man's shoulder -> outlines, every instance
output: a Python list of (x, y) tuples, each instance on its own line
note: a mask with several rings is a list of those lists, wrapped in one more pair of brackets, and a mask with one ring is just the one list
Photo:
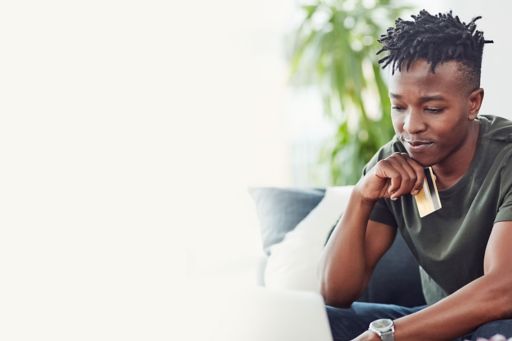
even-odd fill
[(491, 115), (480, 115), (479, 119), (484, 129), (482, 136), (485, 140), (492, 141), (508, 142), (512, 143), (512, 121), (503, 117)]
[(484, 172), (489, 179), (502, 174), (508, 174), (504, 177), (500, 177), (500, 182), (504, 180), (507, 186), (512, 185), (512, 179), (508, 176), (512, 171), (512, 121), (502, 117), (490, 115), (479, 115), (481, 126), (480, 145), (474, 174), (480, 176)]

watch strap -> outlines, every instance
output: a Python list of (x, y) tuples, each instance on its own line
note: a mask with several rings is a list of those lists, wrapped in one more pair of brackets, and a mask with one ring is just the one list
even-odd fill
[(380, 337), (382, 341), (395, 341), (394, 338), (394, 331), (392, 330), (390, 330), (386, 332), (380, 334)]

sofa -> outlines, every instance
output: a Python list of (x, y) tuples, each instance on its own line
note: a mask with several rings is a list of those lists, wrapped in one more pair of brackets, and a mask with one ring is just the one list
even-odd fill
[[(326, 188), (272, 187), (251, 187), (248, 192), (253, 199), (261, 230), (262, 255), (258, 265), (256, 280), (258, 285), (271, 288), (320, 292), (320, 281), (318, 264), (321, 253), (338, 220), (345, 209), (352, 186), (339, 186)], [(422, 291), (418, 265), (399, 233), (392, 246), (385, 254), (377, 265), (366, 289), (358, 301), (394, 304), (411, 307), (426, 304)]]

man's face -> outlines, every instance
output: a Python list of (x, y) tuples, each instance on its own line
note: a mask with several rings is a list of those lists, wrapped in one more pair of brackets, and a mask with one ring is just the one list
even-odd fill
[(465, 143), (472, 121), (477, 115), (480, 104), (476, 110), (470, 97), (474, 95), (465, 83), (458, 62), (452, 61), (437, 65), (434, 73), (431, 72), (431, 65), (424, 60), (418, 60), (412, 64), (409, 70), (396, 71), (390, 81), (390, 96), (392, 107), (392, 119), (395, 132), (401, 139), (409, 155), (414, 159), (425, 166), (431, 166), (442, 162), (455, 152)]

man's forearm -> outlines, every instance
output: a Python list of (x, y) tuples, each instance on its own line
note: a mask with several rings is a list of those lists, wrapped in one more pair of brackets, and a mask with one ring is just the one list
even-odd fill
[(499, 319), (510, 318), (512, 297), (510, 290), (512, 283), (500, 274), (488, 274), (477, 279), (435, 304), (416, 313), (395, 320), (395, 340), (399, 341), (406, 340), (430, 341), (441, 340), (451, 340), (469, 332), (478, 326), (487, 322)]
[(326, 246), (322, 258), (322, 264), (321, 291), (327, 304), (339, 306), (349, 306), (359, 295), (365, 283), (367, 274), (365, 251), (365, 238), (366, 228), (370, 213), (373, 207), (373, 203), (366, 202), (360, 197), (356, 191), (352, 191), (347, 207), (343, 216), (340, 220)]

